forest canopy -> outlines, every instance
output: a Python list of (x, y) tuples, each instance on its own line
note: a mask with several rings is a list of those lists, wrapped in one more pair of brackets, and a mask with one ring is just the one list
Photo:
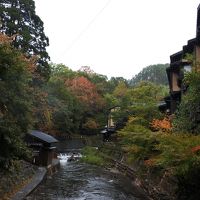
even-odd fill
[(152, 82), (156, 84), (167, 85), (168, 83), (166, 72), (166, 68), (169, 67), (169, 64), (157, 64), (155, 65), (151, 65), (146, 67), (140, 72), (136, 75), (130, 80), (130, 85), (135, 85), (141, 81), (148, 81)]

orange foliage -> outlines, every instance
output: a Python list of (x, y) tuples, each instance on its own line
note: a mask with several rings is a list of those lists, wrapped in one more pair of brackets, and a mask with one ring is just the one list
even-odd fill
[[(34, 55), (35, 56), (27, 57), (26, 55), (19, 51), (18, 52), (14, 50), (14, 47), (12, 47), (12, 43), (15, 38), (17, 34), (10, 37), (4, 34), (0, 33), (0, 44), (1, 46), (8, 55), (12, 55), (13, 52), (16, 52), (15, 58), (16, 62), (20, 62), (24, 65), (24, 69), (31, 80), (38, 80), (39, 83), (42, 79), (43, 79), (39, 73), (37, 69), (37, 65), (36, 65), (38, 57)], [(45, 127), (46, 123), (48, 122), (50, 123), (47, 119), (51, 118), (44, 112), (50, 109), (48, 105), (47, 98), (48, 94), (47, 93), (42, 91), (39, 85), (33, 85), (30, 80), (31, 85), (30, 83), (27, 88), (27, 93), (31, 93), (33, 102), (32, 109), (32, 113), (34, 117), (35, 115), (35, 119), (37, 119), (39, 115), (42, 115), (42, 120), (38, 122), (41, 126)], [(3, 115), (6, 110), (6, 106), (2, 105), (0, 109), (0, 115)]]
[(28, 64), (27, 67), (29, 71), (30, 72), (31, 72), (34, 77), (38, 77), (39, 75), (39, 74), (36, 70), (37, 66), (36, 68), (36, 64), (38, 59), (36, 56), (33, 56), (30, 58), (23, 57), (24, 60), (27, 61)]
[(11, 37), (8, 36), (4, 34), (0, 33), (0, 44), (11, 43), (14, 39), (16, 35), (14, 35)]
[[(27, 70), (31, 73), (33, 77), (38, 77), (39, 75), (37, 71), (36, 73), (36, 70), (37, 66), (36, 68), (37, 58), (38, 60), (37, 56), (33, 56), (29, 58), (26, 57), (26, 55), (21, 53), (18, 58), (22, 60), (21, 61), (26, 63)], [(7, 51), (9, 51), (11, 48), (11, 44), (14, 40), (17, 35), (17, 34), (14, 35), (10, 37), (4, 34), (0, 33), (0, 45), (5, 45)]]
[(165, 132), (170, 132), (172, 129), (172, 125), (170, 119), (167, 117), (165, 117), (165, 118), (161, 120), (157, 119), (152, 119), (154, 120), (150, 123), (152, 130), (157, 131), (161, 130)]
[(144, 163), (145, 165), (151, 167), (149, 166), (154, 166), (156, 162), (156, 160), (152, 158), (152, 159), (145, 160)]
[(65, 81), (65, 84), (76, 97), (86, 106), (89, 105), (87, 106), (100, 107), (98, 108), (102, 107), (103, 102), (101, 97), (98, 93), (95, 85), (86, 78), (82, 76), (81, 77), (77, 77), (71, 80), (69, 80)]

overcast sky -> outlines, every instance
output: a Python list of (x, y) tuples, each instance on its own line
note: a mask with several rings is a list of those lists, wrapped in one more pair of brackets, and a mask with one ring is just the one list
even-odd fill
[(127, 79), (131, 78), (145, 67), (153, 64), (164, 63), (169, 63), (169, 56), (174, 53), (181, 50), (183, 45), (187, 44), (187, 40), (194, 38), (196, 33), (196, 28), (197, 8), (200, 0), (35, 0), (36, 6), (36, 12), (44, 22), (45, 34), (49, 37), (50, 43), (48, 50), (52, 62), (57, 63), (62, 63), (74, 70), (78, 70), (82, 66), (89, 66), (97, 73), (107, 75), (108, 77), (115, 76), (122, 76)]

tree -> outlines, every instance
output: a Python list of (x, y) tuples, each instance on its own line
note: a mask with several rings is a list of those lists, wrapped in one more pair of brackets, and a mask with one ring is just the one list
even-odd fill
[(13, 45), (17, 48), (23, 51), (29, 57), (33, 55), (38, 55), (39, 59), (38, 58), (37, 71), (45, 77), (48, 77), (50, 73), (50, 69), (48, 64), (49, 58), (47, 51), (46, 53), (46, 48), (49, 44), (49, 40), (44, 33), (44, 29), (42, 20), (36, 15), (35, 10), (35, 2), (32, 0), (0, 0), (0, 24), (1, 24), (0, 28), (0, 32), (11, 36), (15, 35), (14, 42), (13, 40)]
[(131, 96), (132, 102), (137, 102), (145, 104), (152, 103), (156, 103), (160, 101), (168, 92), (167, 88), (166, 87), (162, 85), (158, 85), (154, 83), (146, 81), (141, 81), (133, 88), (129, 90), (129, 92)]
[(113, 93), (115, 97), (121, 98), (126, 95), (128, 89), (125, 83), (123, 82), (119, 82), (115, 89), (114, 89)]
[(140, 82), (141, 81), (147, 81), (152, 82), (158, 84), (167, 85), (168, 83), (166, 72), (166, 68), (169, 67), (169, 64), (159, 64), (155, 65), (151, 65), (145, 68), (131, 79), (129, 82), (130, 85), (133, 86)]
[(58, 64), (50, 63), (51, 73), (52, 77), (51, 75), (51, 78), (55, 77), (53, 78), (57, 78), (59, 77), (63, 79), (70, 79), (74, 78), (77, 74), (78, 73), (73, 71), (63, 64)]
[(99, 94), (103, 95), (109, 92), (110, 91), (109, 89), (109, 85), (107, 76), (95, 73), (94, 73), (90, 75), (89, 74), (88, 79), (94, 84), (95, 84), (97, 91)]
[(66, 81), (66, 86), (68, 86), (70, 90), (78, 99), (85, 107), (90, 108), (90, 110), (98, 110), (102, 108), (103, 101), (102, 100), (101, 96), (97, 93), (96, 86), (86, 78), (82, 76), (81, 77), (77, 77), (69, 81)]
[(126, 84), (124, 83), (126, 82), (119, 82), (119, 83), (116, 87), (113, 92), (113, 96), (118, 100), (118, 106), (120, 106), (122, 111), (123, 107), (126, 110), (128, 106), (129, 105), (131, 104), (130, 99), (128, 95), (128, 92), (129, 90)]
[(122, 77), (111, 77), (109, 81), (108, 80), (110, 92), (113, 92), (116, 87), (117, 87), (119, 83), (123, 82), (127, 87), (128, 85), (128, 81)]
[(193, 71), (193, 72), (186, 74), (184, 79), (184, 83), (189, 86), (186, 92), (182, 97), (181, 102), (176, 113), (175, 114), (175, 118), (173, 121), (174, 129), (177, 131), (184, 133), (188, 133), (199, 134), (200, 128), (200, 100), (199, 102), (200, 96), (200, 73), (198, 72)]
[(161, 85), (157, 85), (151, 82), (145, 81), (138, 83), (134, 88), (130, 88), (127, 93), (127, 98), (129, 103), (129, 107), (128, 105), (129, 110), (132, 114), (133, 115), (143, 119), (145, 126), (149, 126), (149, 123), (155, 118), (160, 118), (161, 114), (158, 109), (158, 102), (165, 96), (165, 92), (167, 92), (166, 87)]
[(80, 77), (76, 77), (73, 79), (65, 82), (66, 87), (68, 87), (71, 93), (78, 99), (79, 103), (82, 107), (84, 112), (83, 111), (82, 116), (80, 128), (82, 130), (84, 124), (87, 123), (88, 119), (95, 121), (96, 124), (100, 125), (105, 124), (105, 117), (104, 115), (104, 120), (102, 120), (103, 118), (101, 114), (104, 113), (104, 109), (105, 103), (103, 97), (98, 92), (95, 84), (94, 84), (89, 80), (85, 77), (81, 76)]
[(32, 123), (32, 117), (31, 113), (32, 105), (31, 94), (32, 90), (31, 89), (30, 84), (32, 80), (32, 73), (34, 70), (34, 63), (30, 60), (29, 60), (21, 53), (12, 47), (11, 48), (10, 41), (13, 39), (1, 34), (0, 35), (0, 94), (1, 92), (0, 99), (0, 167), (9, 168), (12, 164), (13, 160), (21, 158), (26, 155), (26, 149), (22, 139), (23, 135), (27, 132), (30, 127)]
[(49, 108), (48, 110), (51, 122), (51, 127), (47, 126), (48, 129), (53, 129), (48, 131), (52, 132), (51, 131), (53, 130), (57, 132), (62, 133), (68, 134), (77, 132), (79, 129), (81, 119), (83, 111), (82, 107), (76, 98), (69, 90), (65, 85), (65, 81), (61, 79), (58, 77), (51, 77), (47, 85), (46, 90), (48, 93), (48, 104)]
[(88, 66), (83, 66), (77, 71), (79, 72), (83, 72), (89, 75), (92, 74), (96, 73)]

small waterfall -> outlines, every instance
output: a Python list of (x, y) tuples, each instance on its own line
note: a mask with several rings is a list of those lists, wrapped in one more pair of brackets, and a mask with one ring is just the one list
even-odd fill
[(64, 164), (71, 161), (76, 161), (82, 157), (83, 156), (79, 153), (59, 153), (61, 154), (57, 154), (59, 155), (57, 156), (61, 164)]

